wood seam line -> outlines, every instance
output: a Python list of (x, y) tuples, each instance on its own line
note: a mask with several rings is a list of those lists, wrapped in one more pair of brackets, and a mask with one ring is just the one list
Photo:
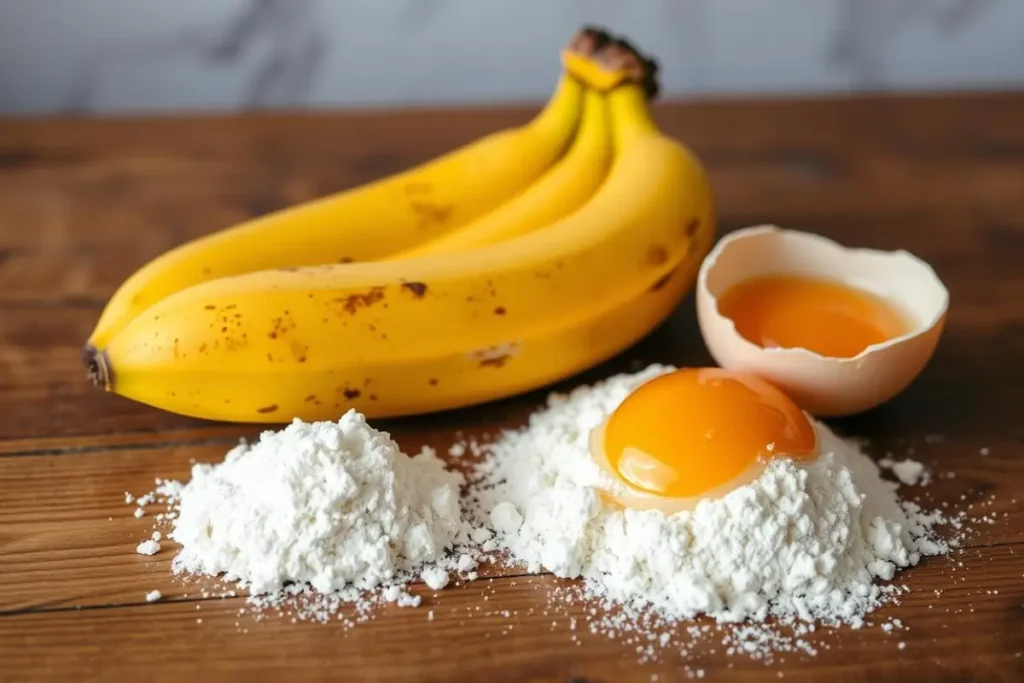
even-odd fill
[[(247, 596), (221, 597), (213, 595), (208, 597), (190, 598), (169, 598), (156, 603), (138, 602), (108, 603), (95, 605), (48, 607), (29, 607), (12, 610), (0, 610), (0, 618), (30, 614), (37, 614), (109, 609), (154, 605), (170, 603), (198, 603), (225, 600), (245, 600)], [(538, 573), (515, 573), (483, 578), (465, 585), (487, 581), (488, 583), (539, 577), (553, 577), (552, 573), (546, 571)], [(974, 546), (966, 546), (960, 549), (964, 551), (986, 548), (1009, 547), (1024, 546), (1024, 541), (1010, 541), (1005, 542)], [(425, 585), (421, 580), (408, 584), (412, 586), (421, 586)]]
[[(148, 603), (144, 601), (136, 602), (108, 603), (82, 606), (68, 605), (56, 607), (48, 607), (44, 606), (19, 608), (14, 610), (0, 610), (0, 618), (30, 614), (36, 614), (68, 612), (75, 612), (104, 609), (111, 609), (173, 603), (187, 604), (220, 601), (229, 601), (245, 600), (246, 596), (221, 597), (214, 595), (207, 597), (192, 598), (188, 597), (162, 599), (154, 603)], [(528, 578), (553, 576), (549, 571), (535, 574), (521, 573), (482, 578), (464, 585), (468, 586), (478, 583), (491, 583), (490, 579), (501, 581)], [(414, 587), (425, 585), (421, 580), (407, 584)]]
[(86, 297), (64, 297), (55, 299), (0, 299), (0, 310), (11, 310), (15, 311), (24, 310), (49, 310), (61, 308), (79, 310), (102, 310), (107, 304), (106, 300), (97, 299)]
[(92, 445), (77, 447), (45, 448), (20, 451), (0, 452), (0, 458), (15, 457), (78, 455), (90, 455), (129, 450), (157, 450), (163, 448), (169, 448), (187, 446), (202, 446), (224, 444), (233, 442), (237, 443), (241, 437), (222, 436), (218, 437), (213, 436), (202, 438), (153, 442), (100, 445)]

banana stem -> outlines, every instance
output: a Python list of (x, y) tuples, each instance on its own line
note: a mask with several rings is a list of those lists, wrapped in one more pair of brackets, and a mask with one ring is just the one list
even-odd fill
[(82, 361), (86, 368), (88, 376), (94, 386), (101, 387), (109, 390), (111, 386), (113, 377), (105, 351), (101, 351), (89, 343), (84, 349), (82, 355)]
[(613, 122), (615, 151), (619, 153), (635, 139), (639, 137), (659, 133), (658, 127), (652, 118), (648, 107), (646, 95), (642, 87), (637, 84), (628, 84), (615, 89), (608, 95), (608, 100)]

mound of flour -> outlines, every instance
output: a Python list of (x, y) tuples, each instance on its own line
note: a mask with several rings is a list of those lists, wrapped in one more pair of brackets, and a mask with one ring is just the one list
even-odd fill
[(393, 584), (424, 572), (436, 585), (439, 569), (434, 563), (444, 558), (459, 536), (470, 533), (460, 514), (459, 491), (462, 475), (448, 471), (430, 451), (413, 458), (403, 454), (389, 435), (371, 428), (360, 413), (349, 411), (337, 422), (304, 423), (297, 420), (279, 432), (265, 431), (255, 445), (240, 445), (228, 453), (222, 464), (195, 464), (188, 483), (164, 482), (160, 491), (171, 500), (176, 512), (170, 537), (183, 546), (173, 563), (177, 572), (222, 576), (258, 594), (280, 593), (286, 583), (307, 584), (319, 592), (374, 589), (386, 584), (393, 599), (402, 597)]
[(588, 453), (588, 434), (639, 384), (673, 368), (653, 366), (637, 374), (616, 376), (596, 385), (550, 397), (546, 410), (534, 414), (525, 429), (507, 432), (489, 446), (475, 486), (480, 513), (498, 533), (498, 542), (531, 571), (547, 570), (561, 577), (584, 577), (584, 595), (674, 620), (706, 614), (721, 622), (760, 621), (768, 617), (860, 625), (864, 616), (900, 589), (874, 581), (892, 579), (898, 569), (916, 564), (921, 556), (948, 552), (946, 544), (936, 539), (932, 530), (942, 517), (926, 514), (913, 503), (900, 504), (896, 484), (881, 479), (877, 466), (855, 446), (836, 437), (824, 424), (815, 424), (823, 455), (805, 468), (786, 460), (774, 460), (757, 480), (717, 500), (702, 501), (695, 510), (668, 515), (660, 511), (623, 509), (602, 500), (601, 491), (621, 485), (593, 462)]

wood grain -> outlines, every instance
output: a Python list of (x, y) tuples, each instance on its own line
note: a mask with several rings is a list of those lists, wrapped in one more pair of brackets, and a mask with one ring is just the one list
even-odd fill
[[(772, 666), (726, 655), (717, 640), (694, 645), (684, 657), (676, 646), (655, 664), (637, 665), (636, 645), (592, 634), (584, 627), (585, 607), (550, 608), (550, 591), (566, 583), (547, 576), (516, 578), (517, 567), (494, 566), (495, 580), (425, 595), (430, 610), (387, 608), (357, 629), (237, 616), (241, 599), (204, 600), (199, 586), (179, 583), (168, 573), (173, 544), (152, 558), (133, 553), (153, 522), (134, 518), (123, 493), (149, 491), (155, 477), (187, 477), (190, 460), (215, 460), (241, 436), (255, 438), (261, 427), (210, 423), (164, 413), (98, 391), (85, 382), (79, 351), (106, 300), (128, 273), (169, 247), (233, 223), (405, 168), (498, 128), (526, 121), (534, 109), (293, 114), (151, 119), (0, 121), (0, 680), (255, 680), (450, 681), (506, 680), (598, 683), (683, 680), (703, 668), (708, 680), (782, 680), (1024, 681), (1024, 439), (1019, 406), (1024, 383), (1024, 267), (1024, 94), (696, 102), (659, 106), (657, 119), (706, 161), (715, 188), (721, 232), (763, 222), (818, 232), (850, 245), (909, 249), (931, 263), (950, 289), (953, 307), (934, 361), (908, 391), (882, 408), (832, 424), (842, 433), (870, 438), (872, 454), (912, 455), (937, 471), (954, 474), (910, 495), (993, 521), (976, 523), (962, 554), (927, 561), (902, 575), (912, 589), (902, 604), (884, 609), (875, 619), (899, 618), (911, 629), (888, 634), (877, 628), (821, 635), (826, 648), (815, 657), (791, 656)], [(546, 390), (484, 406), (433, 416), (380, 422), (408, 452), (429, 444), (443, 452), (459, 434), (485, 439), (505, 427), (520, 425), (544, 401)], [(708, 364), (689, 298), (663, 327), (620, 357), (552, 388), (560, 390), (654, 362)], [(144, 605), (144, 594), (155, 587), (167, 598)], [(567, 630), (570, 614), (581, 621), (575, 634)]]
[(251, 615), (239, 613), (242, 600), (178, 601), (100, 609), (21, 614), (0, 618), (0, 659), (15, 676), (4, 680), (149, 678), (197, 680), (319, 680), (330, 671), (344, 672), (345, 681), (444, 681), (451, 682), (502, 681), (618, 683), (683, 680), (700, 669), (707, 680), (777, 680), (775, 671), (784, 670), (786, 681), (854, 680), (945, 681), (1014, 681), (1023, 670), (1024, 633), (1019, 628), (1024, 585), (1005, 576), (1024, 569), (1021, 545), (975, 551), (964, 556), (959, 572), (972, 578), (958, 583), (923, 573), (901, 605), (876, 611), (875, 620), (900, 619), (911, 628), (887, 634), (880, 628), (817, 634), (818, 656), (790, 654), (771, 665), (725, 654), (720, 635), (694, 640), (683, 630), (665, 629), (673, 639), (658, 662), (637, 666), (637, 644), (588, 631), (588, 605), (552, 603), (548, 597), (554, 588), (569, 584), (548, 576), (479, 582), (425, 596), (425, 603), (418, 609), (386, 607), (373, 620), (346, 631), (340, 623), (291, 623), (287, 616), (255, 621)]

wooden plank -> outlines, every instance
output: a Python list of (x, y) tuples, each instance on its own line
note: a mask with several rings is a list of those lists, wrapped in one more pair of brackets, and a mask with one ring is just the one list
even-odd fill
[(71, 455), (93, 453), (99, 451), (132, 448), (156, 448), (177, 445), (193, 445), (217, 442), (230, 443), (241, 438), (255, 438), (259, 432), (259, 425), (220, 424), (191, 429), (185, 429), (163, 432), (129, 432), (67, 437), (61, 436), (0, 440), (0, 456), (51, 455)]
[[(98, 308), (131, 271), (176, 244), (269, 211), (344, 189), (416, 164), (488, 132), (527, 119), (533, 108), (480, 112), (397, 113), (376, 117), (354, 114), (195, 118), (191, 120), (131, 119), (111, 121), (13, 121), (0, 129), (0, 306), (67, 302)], [(815, 221), (839, 213), (944, 212), (1024, 206), (1024, 143), (1010, 122), (1024, 107), (1021, 97), (979, 97), (966, 103), (946, 97), (891, 101), (883, 98), (838, 102), (699, 103), (659, 106), (658, 117), (666, 131), (693, 147), (709, 168), (722, 215), (761, 221), (796, 216)]]
[[(129, 603), (155, 587), (171, 598), (195, 593), (195, 587), (175, 585), (169, 569), (175, 546), (168, 542), (160, 554), (150, 557), (135, 554), (135, 546), (150, 536), (159, 505), (149, 509), (150, 516), (137, 520), (133, 515), (136, 506), (124, 504), (125, 491), (137, 496), (152, 490), (155, 477), (187, 480), (192, 462), (218, 462), (233, 443), (223, 438), (214, 443), (175, 446), (157, 445), (67, 454), (0, 457), (0, 527), (3, 531), (0, 558), (0, 612)], [(935, 444), (935, 437), (922, 434), (909, 441), (904, 430), (901, 440), (876, 438), (871, 450), (879, 456), (891, 452), (897, 459), (910, 454), (941, 473), (954, 473), (954, 478), (938, 477), (929, 487), (907, 491), (931, 508), (947, 501), (952, 512), (966, 511), (971, 518), (990, 517), (994, 523), (977, 522), (966, 542), (977, 547), (1020, 542), (1024, 534), (1024, 459), (1020, 458), (1020, 445), (1015, 439), (985, 440), (988, 455), (980, 455), (977, 439), (954, 434)], [(424, 446), (432, 446), (456, 468), (466, 468), (472, 457), (450, 458), (446, 450), (455, 440), (455, 429), (399, 424), (392, 434), (406, 452), (416, 453)], [(463, 424), (459, 429), (486, 438), (497, 429)], [(941, 569), (943, 561), (931, 562), (925, 573)], [(509, 573), (508, 568), (498, 567), (497, 573)]]
[[(171, 598), (197, 594), (197, 586), (176, 584), (169, 567), (177, 546), (165, 540), (163, 551), (155, 556), (139, 556), (134, 548), (158, 527), (153, 515), (165, 510), (159, 504), (148, 507), (148, 516), (135, 519), (136, 504), (125, 504), (125, 492), (138, 496), (153, 490), (155, 478), (187, 480), (193, 462), (218, 462), (237, 441), (220, 436), (213, 443), (182, 445), (149, 444), (143, 447), (44, 455), (0, 456), (0, 592), (0, 613), (67, 606), (99, 606), (131, 602), (155, 587)], [(455, 436), (409, 426), (397, 438), (405, 451), (415, 453), (425, 446), (435, 447), (445, 456)], [(501, 565), (482, 565), (478, 571), (483, 576), (519, 573)], [(451, 461), (454, 468), (464, 470), (472, 460), (472, 454)]]
[[(761, 681), (766, 669), (703, 644), (653, 667), (637, 667), (635, 646), (578, 631), (580, 646), (569, 638), (566, 614), (548, 608), (552, 577), (498, 581), (445, 591), (429, 601), (437, 618), (427, 623), (424, 610), (387, 609), (377, 620), (345, 635), (336, 628), (275, 620), (234, 626), (239, 600), (201, 603), (204, 624), (195, 624), (195, 588), (176, 584), (167, 570), (173, 547), (150, 559), (132, 552), (151, 527), (123, 503), (123, 490), (146, 491), (156, 476), (184, 477), (190, 458), (217, 459), (238, 435), (254, 436), (261, 428), (184, 419), (97, 392), (84, 381), (78, 352), (107, 296), (135, 268), (176, 243), (252, 216), (391, 173), (531, 115), (532, 107), (492, 111), (269, 115), (167, 119), (17, 121), (0, 123), (0, 661), (3, 680), (211, 677), (321, 678), (329, 666), (349, 680), (446, 680), (621, 681), (676, 680), (702, 667), (709, 676)], [(933, 264), (952, 292), (952, 306), (946, 334), (930, 367), (908, 392), (877, 411), (833, 423), (845, 434), (871, 436), (873, 454), (911, 455), (954, 478), (941, 478), (919, 493), (927, 506), (941, 503), (995, 520), (978, 524), (964, 555), (928, 561), (903, 576), (914, 589), (903, 604), (882, 612), (912, 627), (888, 636), (879, 629), (828, 635), (818, 658), (788, 657), (783, 680), (1018, 680), (1024, 677), (1024, 633), (1021, 629), (1024, 477), (1018, 405), (1024, 382), (1024, 313), (1013, 293), (1024, 290), (1024, 94), (782, 101), (689, 102), (657, 108), (660, 123), (704, 158), (714, 182), (723, 231), (761, 222), (811, 230), (853, 245), (911, 249)], [(481, 437), (523, 422), (547, 391), (445, 415), (380, 422), (410, 452), (427, 443), (444, 451), (459, 430)], [(613, 362), (556, 387), (560, 389), (654, 361), (708, 364), (689, 299), (662, 329)], [(520, 611), (510, 633), (507, 619), (486, 613), (504, 607)], [(152, 587), (168, 595), (166, 603), (138, 604)], [(582, 620), (582, 605), (568, 610)]]
[(417, 609), (385, 607), (370, 621), (346, 630), (341, 623), (291, 623), (289, 617), (239, 615), (240, 599), (196, 603), (174, 601), (118, 608), (0, 616), (0, 655), (7, 681), (81, 680), (141, 678), (243, 680), (322, 680), (325, 671), (343, 671), (345, 681), (476, 681), (507, 680), (561, 683), (571, 680), (619, 683), (684, 680), (702, 670), (704, 678), (750, 681), (768, 678), (808, 682), (839, 677), (842, 681), (1013, 680), (1023, 671), (1024, 632), (1019, 627), (1024, 588), (1018, 577), (1024, 568), (1022, 546), (974, 550), (965, 555), (953, 581), (934, 572), (918, 571), (902, 604), (875, 612), (876, 623), (898, 618), (909, 628), (888, 634), (880, 628), (831, 632), (823, 628), (807, 639), (818, 647), (818, 655), (788, 654), (769, 665), (738, 655), (729, 656), (713, 623), (710, 637), (694, 640), (682, 630), (668, 630), (672, 643), (654, 663), (639, 663), (638, 645), (621, 634), (612, 639), (588, 630), (588, 605), (551, 603), (551, 591), (570, 584), (547, 576), (477, 583), (424, 595), (424, 605)]

